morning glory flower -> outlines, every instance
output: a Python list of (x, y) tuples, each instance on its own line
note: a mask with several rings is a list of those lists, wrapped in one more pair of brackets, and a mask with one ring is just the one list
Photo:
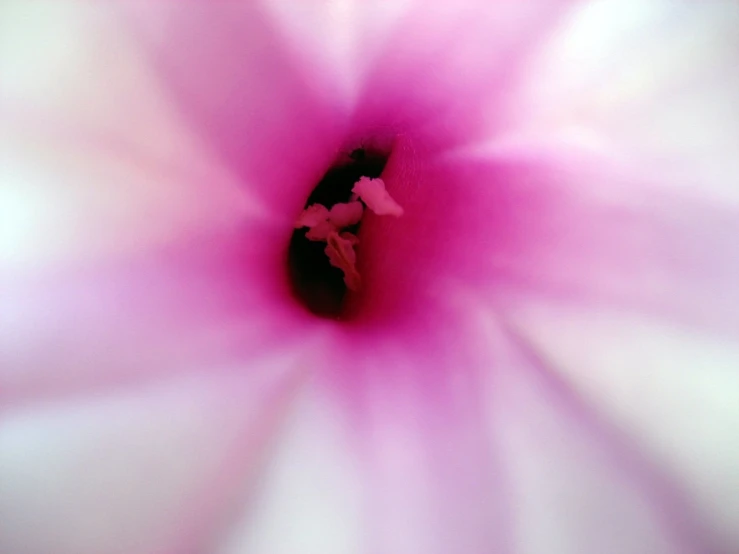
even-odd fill
[(727, 554), (739, 550), (739, 187), (739, 9), (733, 0), (457, 1), (284, 0), (120, 2), (17, 0), (0, 5), (0, 552), (10, 554), (292, 553), (473, 554)]

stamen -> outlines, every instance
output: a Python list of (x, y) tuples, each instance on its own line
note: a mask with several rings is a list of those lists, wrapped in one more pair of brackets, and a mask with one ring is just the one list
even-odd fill
[(299, 216), (295, 223), (294, 227), (297, 228), (305, 227), (312, 228), (318, 224), (328, 219), (329, 215), (329, 211), (325, 206), (318, 204), (312, 204), (305, 209)]
[(336, 226), (329, 221), (322, 221), (317, 224), (309, 229), (309, 230), (306, 234), (306, 239), (313, 241), (326, 241), (328, 236), (331, 232), (336, 231)]
[(352, 192), (358, 195), (368, 208), (378, 215), (392, 215), (399, 218), (403, 213), (403, 208), (388, 194), (383, 180), (379, 178), (372, 179), (367, 177), (362, 177), (353, 187)]
[[(362, 218), (367, 212), (367, 205), (351, 190), (363, 176), (374, 178), (380, 177), (385, 167), (389, 153), (361, 147), (337, 159), (336, 165), (330, 167), (310, 193), (302, 213), (297, 217), (287, 250), (287, 269), (292, 290), (297, 300), (313, 314), (323, 317), (342, 319), (349, 304), (345, 302), (349, 288), (356, 290), (360, 285), (357, 269), (357, 262), (351, 263), (352, 259), (348, 245), (355, 254), (353, 260), (359, 260), (358, 236)], [(327, 250), (332, 231), (342, 240), (331, 239), (330, 254)], [(330, 262), (330, 255), (336, 263)]]
[(361, 220), (363, 213), (363, 207), (361, 202), (355, 201), (347, 203), (338, 203), (333, 206), (329, 213), (329, 220), (338, 228), (348, 227), (357, 224)]
[(343, 232), (339, 234), (339, 236), (346, 240), (347, 240), (354, 246), (356, 246), (359, 242), (358, 237), (355, 235), (349, 232)]
[(321, 204), (312, 204), (301, 213), (295, 223), (295, 228), (309, 227), (306, 238), (312, 241), (327, 241), (325, 251), (331, 265), (342, 270), (344, 274), (344, 281), (348, 289), (355, 291), (359, 290), (361, 283), (360, 276), (356, 268), (356, 255), (353, 248), (360, 242), (357, 236), (349, 232), (340, 232), (342, 228), (352, 227), (360, 222), (364, 212), (363, 203), (358, 201), (358, 197), (374, 212), (379, 215), (392, 215), (398, 217), (403, 214), (403, 209), (387, 192), (383, 181), (379, 178), (371, 179), (367, 177), (361, 177), (354, 186), (351, 200), (347, 203), (338, 203), (332, 206), (330, 210)]
[[(356, 256), (353, 245), (357, 243), (357, 238), (353, 236), (353, 240), (345, 238), (334, 231), (329, 234), (325, 251), (331, 265), (340, 269), (344, 272), (344, 281), (348, 289), (354, 291), (359, 290), (361, 283), (361, 279), (356, 267)], [(351, 235), (349, 232), (342, 235)]]

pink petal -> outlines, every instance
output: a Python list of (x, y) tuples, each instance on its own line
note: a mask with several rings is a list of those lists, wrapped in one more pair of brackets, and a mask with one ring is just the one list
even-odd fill
[[(132, 551), (257, 551), (500, 552), (719, 552), (736, 550), (735, 442), (737, 415), (733, 401), (737, 316), (736, 197), (735, 8), (725, 3), (596, 2), (581, 20), (568, 18), (570, 2), (487, 3), (465, 0), (456, 3), (290, 2), (94, 6), (71, 3), (59, 13), (20, 3), (2, 7), (0, 36), (11, 37), (10, 78), (0, 85), (1, 114), (15, 113), (12, 147), (3, 168), (1, 206), (10, 206), (13, 252), (3, 257), (1, 397), (8, 416), (0, 434), (0, 463), (14, 478), (0, 485), (0, 510), (12, 514), (0, 524), (0, 550), (92, 554), (122, 547)], [(294, 223), (313, 186), (341, 150), (353, 148), (369, 134), (393, 151), (382, 179), (404, 213), (403, 218), (366, 218), (357, 261), (364, 289), (352, 299), (351, 321), (335, 326), (306, 316), (290, 296), (282, 257)], [(291, 397), (253, 380), (286, 365), (309, 375), (307, 391), (259, 479), (253, 477), (263, 435)], [(265, 488), (244, 487), (244, 527), (223, 531), (233, 519), (232, 493), (243, 469)], [(646, 48), (634, 38), (679, 20), (672, 34)], [(352, 238), (340, 235), (330, 252), (354, 266)], [(615, 27), (618, 57), (591, 48)], [(589, 35), (572, 50), (557, 41)], [(654, 89), (656, 71), (669, 85)]]
[(2, 327), (4, 362), (0, 368), (1, 393), (4, 405), (23, 404), (45, 398), (104, 391), (129, 384), (169, 378), (186, 373), (207, 373), (215, 366), (240, 365), (271, 350), (286, 352), (291, 344), (297, 348), (318, 329), (303, 326), (311, 321), (291, 299), (286, 276), (281, 271), (284, 261), (277, 247), (284, 235), (264, 226), (251, 230), (246, 226), (241, 230), (259, 234), (263, 242), (245, 246), (239, 237), (216, 236), (187, 246), (93, 269), (69, 270), (42, 277), (3, 280), (8, 299), (4, 305)]
[(299, 63), (259, 2), (207, 4), (196, 3), (121, 4), (119, 8), (126, 13), (136, 35), (141, 41), (160, 79), (172, 96), (173, 103), (197, 131), (200, 137), (219, 158), (224, 168), (237, 177), (243, 186), (257, 195), (270, 213), (291, 219), (301, 211), (318, 177), (333, 160), (343, 139), (347, 117), (339, 94), (317, 64)]

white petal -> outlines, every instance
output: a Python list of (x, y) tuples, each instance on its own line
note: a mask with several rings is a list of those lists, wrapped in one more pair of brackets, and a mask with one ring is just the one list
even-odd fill
[(361, 461), (356, 455), (355, 442), (341, 408), (323, 383), (313, 380), (304, 389), (292, 407), (285, 425), (272, 442), (271, 457), (266, 461), (257, 494), (248, 496), (240, 506), (238, 519), (219, 539), (214, 554), (239, 554), (246, 551), (255, 554), (292, 554), (296, 552), (319, 552), (327, 554), (342, 554), (361, 551), (363, 545), (362, 488)]
[(720, 546), (730, 551), (738, 548), (739, 480), (736, 470), (739, 465), (739, 405), (736, 401), (736, 392), (739, 388), (739, 348), (731, 336), (707, 335), (698, 328), (658, 321), (623, 310), (575, 307), (554, 303), (521, 302), (504, 313), (515, 329), (547, 363), (553, 373), (582, 398), (592, 411), (605, 417), (621, 432), (625, 434), (675, 486), (675, 490), (689, 499), (688, 506), (696, 512), (696, 524), (707, 530)]
[(646, 171), (670, 190), (680, 189), (701, 197), (737, 203), (739, 196), (733, 182), (739, 171), (739, 105), (735, 100), (739, 94), (739, 76), (735, 70), (739, 59), (739, 39), (735, 30), (739, 24), (739, 10), (735, 2), (711, 1), (699, 3), (663, 0), (600, 0), (591, 2), (559, 29), (529, 68), (527, 78), (505, 107), (506, 132), (554, 144), (566, 141), (583, 141), (621, 163)]
[(9, 2), (0, 7), (0, 71), (4, 76), (0, 89), (0, 107), (4, 121), (0, 137), (0, 266), (6, 271), (49, 271), (75, 263), (101, 262), (194, 237), (231, 230), (243, 220), (265, 212), (218, 162), (203, 142), (182, 119), (135, 39), (109, 5), (70, 2)]
[(123, 551), (135, 554), (164, 551), (202, 550), (216, 535), (234, 500), (234, 486), (253, 479), (264, 448), (292, 395), (290, 380), (282, 369), (265, 367), (260, 377), (240, 375), (236, 372), (195, 379), (175, 379), (166, 384), (120, 391), (116, 394), (38, 406), (5, 415), (0, 432), (0, 550), (17, 554), (55, 552), (61, 554), (110, 554)]

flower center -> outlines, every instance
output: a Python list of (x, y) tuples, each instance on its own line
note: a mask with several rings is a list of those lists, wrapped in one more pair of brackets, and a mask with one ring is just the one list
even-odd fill
[(362, 219), (369, 210), (379, 215), (401, 216), (403, 210), (389, 195), (380, 176), (387, 161), (387, 156), (361, 148), (352, 152), (347, 158), (328, 170), (309, 196), (304, 209), (296, 219), (288, 250), (288, 270), (293, 292), (299, 301), (311, 312), (322, 317), (341, 319), (347, 295), (360, 290), (362, 286), (361, 276), (357, 267), (357, 255), (361, 250), (361, 242), (358, 235)]

